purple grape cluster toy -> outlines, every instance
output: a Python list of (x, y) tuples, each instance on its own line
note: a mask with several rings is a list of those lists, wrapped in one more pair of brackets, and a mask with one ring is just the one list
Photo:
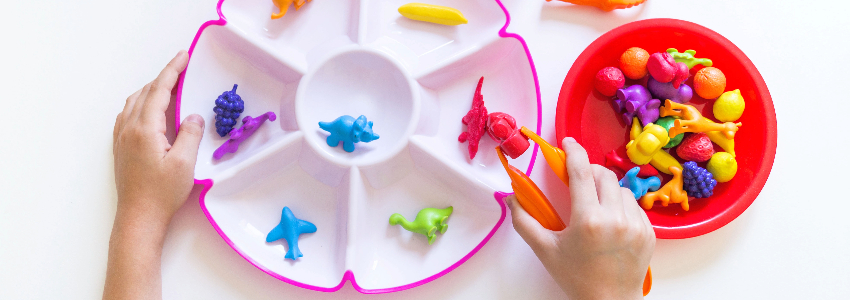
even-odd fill
[(705, 198), (709, 197), (713, 194), (713, 190), (717, 183), (712, 174), (707, 169), (697, 166), (696, 162), (690, 161), (684, 163), (683, 178), (684, 183), (683, 186), (688, 195), (697, 198)]
[(213, 110), (216, 114), (216, 124), (215, 122), (216, 131), (222, 138), (232, 131), (234, 124), (235, 126), (240, 115), (244, 110), (244, 103), (240, 96), (236, 92), (238, 85), (234, 84), (232, 91), (226, 91), (219, 96), (215, 101), (216, 105)]

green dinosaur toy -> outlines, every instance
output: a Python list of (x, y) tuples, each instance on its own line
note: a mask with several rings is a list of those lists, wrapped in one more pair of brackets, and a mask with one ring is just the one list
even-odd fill
[(711, 60), (706, 58), (695, 58), (694, 56), (696, 52), (695, 50), (687, 50), (683, 53), (679, 53), (677, 49), (673, 48), (670, 48), (665, 51), (672, 56), (676, 62), (681, 62), (686, 64), (689, 69), (694, 67), (695, 65), (700, 64), (706, 67), (711, 67), (713, 64)]
[(412, 222), (407, 221), (401, 214), (395, 213), (390, 216), (389, 223), (391, 225), (395, 225), (399, 224), (405, 229), (412, 232), (422, 234), (427, 236), (429, 245), (433, 244), (436, 237), (436, 232), (438, 231), (443, 235), (446, 231), (448, 226), (446, 223), (447, 218), (451, 215), (454, 207), (450, 206), (444, 209), (429, 208), (425, 208), (419, 211), (414, 221)]

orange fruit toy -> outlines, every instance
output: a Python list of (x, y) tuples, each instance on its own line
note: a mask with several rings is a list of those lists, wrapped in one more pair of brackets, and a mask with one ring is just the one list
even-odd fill
[(694, 77), (694, 90), (699, 96), (705, 99), (712, 99), (717, 98), (725, 91), (726, 85), (726, 77), (719, 69), (712, 67), (706, 67), (697, 72)]
[(646, 50), (638, 47), (633, 47), (626, 50), (621, 56), (619, 61), (620, 65), (620, 68), (625, 76), (635, 80), (640, 79), (646, 76), (648, 72), (647, 65), (650, 55)]

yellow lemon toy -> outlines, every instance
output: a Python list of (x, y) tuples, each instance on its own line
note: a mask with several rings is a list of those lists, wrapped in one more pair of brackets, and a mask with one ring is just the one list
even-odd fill
[(418, 3), (409, 3), (399, 7), (398, 12), (405, 17), (414, 20), (453, 26), (469, 23), (467, 20), (459, 10), (450, 7), (426, 4)]
[(734, 156), (726, 152), (718, 152), (713, 155), (709, 161), (706, 168), (714, 177), (717, 182), (728, 182), (736, 175), (737, 169), (737, 162)]
[(740, 118), (745, 108), (745, 101), (741, 94), (739, 89), (734, 89), (736, 90), (724, 92), (715, 102), (713, 108), (713, 112), (716, 119), (722, 122), (734, 122)]

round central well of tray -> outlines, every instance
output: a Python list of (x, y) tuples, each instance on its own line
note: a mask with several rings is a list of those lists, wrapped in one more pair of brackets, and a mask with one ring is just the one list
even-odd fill
[[(419, 86), (403, 68), (392, 58), (382, 53), (357, 47), (350, 47), (337, 52), (311, 70), (300, 82), (296, 96), (296, 116), (298, 125), (310, 145), (324, 158), (342, 165), (367, 165), (388, 159), (398, 153), (406, 144), (409, 136), (415, 128), (419, 113)], [(327, 139), (330, 133), (319, 128), (319, 122), (332, 122), (344, 114), (356, 119), (363, 114), (372, 125), (372, 131), (380, 137), (376, 140), (366, 143), (362, 142), (356, 143), (354, 152), (345, 152), (342, 143), (334, 147), (327, 145)]]

